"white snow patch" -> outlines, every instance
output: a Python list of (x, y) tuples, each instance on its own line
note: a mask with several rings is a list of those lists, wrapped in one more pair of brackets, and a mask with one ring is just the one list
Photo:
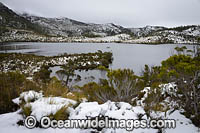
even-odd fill
[(40, 119), (44, 116), (48, 116), (52, 114), (54, 115), (59, 110), (63, 107), (68, 106), (71, 104), (71, 105), (75, 105), (76, 103), (76, 101), (64, 98), (56, 97), (50, 97), (46, 98), (41, 98), (32, 103), (28, 104), (28, 107), (30, 104), (32, 111), (31, 115), (35, 116), (38, 121), (40, 121)]
[[(86, 119), (89, 117), (106, 116), (110, 118), (117, 119), (138, 119), (138, 115), (143, 114), (142, 119), (150, 120), (146, 115), (146, 113), (142, 106), (133, 106), (128, 103), (122, 102), (113, 102), (109, 101), (103, 104), (99, 104), (96, 102), (86, 102), (82, 103), (77, 107), (75, 109), (71, 108), (69, 110), (69, 119)], [(19, 98), (13, 100), (19, 104), (22, 99), (27, 102), (27, 106), (31, 106), (32, 110), (31, 115), (35, 116), (39, 122), (42, 116), (47, 116), (51, 114), (55, 114), (58, 110), (64, 106), (72, 105), (76, 104), (76, 101), (64, 98), (58, 97), (43, 97), (42, 93), (38, 93), (33, 91), (28, 91), (30, 92), (25, 92), (21, 94)], [(83, 133), (87, 133), (95, 130), (93, 129), (56, 129), (50, 128), (46, 129), (36, 128), (30, 130), (23, 126), (19, 126), (16, 124), (19, 120), (23, 120), (22, 115), (19, 114), (20, 110), (19, 111), (0, 115), (0, 129), (2, 133), (6, 132), (11, 133), (15, 132), (16, 133), (27, 133), (25, 132), (34, 133), (36, 132), (51, 133), (57, 132), (62, 133), (68, 132), (77, 133), (81, 132)], [(178, 133), (176, 132), (186, 133), (190, 132), (194, 133), (198, 133), (198, 128), (194, 126), (190, 120), (180, 113), (179, 109), (171, 113), (172, 110), (165, 112), (156, 112), (152, 111), (151, 115), (155, 118), (170, 119), (176, 119), (176, 129), (165, 129), (165, 133)], [(131, 133), (157, 133), (158, 131), (157, 129), (153, 129), (149, 128), (145, 129), (140, 128), (132, 130)], [(127, 133), (126, 129), (108, 129), (104, 128), (102, 132), (107, 133), (115, 132), (116, 133)], [(163, 92), (170, 92), (171, 88), (175, 86), (175, 85), (171, 83), (169, 84), (165, 84), (165, 89), (163, 89)], [(148, 93), (151, 88), (147, 87), (143, 91)], [(144, 98), (148, 96), (149, 95), (145, 95)]]

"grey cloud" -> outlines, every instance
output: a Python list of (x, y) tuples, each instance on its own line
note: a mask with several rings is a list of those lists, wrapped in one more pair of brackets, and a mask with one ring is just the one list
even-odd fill
[(66, 17), (85, 22), (94, 23), (108, 23), (112, 22), (126, 27), (140, 27), (148, 25), (158, 25), (172, 27), (182, 25), (200, 24), (200, 0), (0, 0), (2, 2), (8, 6), (16, 11), (21, 12), (26, 12), (37, 15), (47, 17)]

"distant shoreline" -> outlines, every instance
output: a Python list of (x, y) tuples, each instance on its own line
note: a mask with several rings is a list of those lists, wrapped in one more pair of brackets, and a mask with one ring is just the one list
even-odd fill
[(80, 42), (74, 41), (9, 41), (7, 42), (0, 42), (0, 45), (5, 45), (13, 43), (32, 43), (30, 42), (35, 43), (84, 43), (82, 44), (87, 43), (94, 43), (101, 44), (106, 43), (121, 44), (128, 44), (132, 45), (136, 44), (147, 45), (157, 45), (170, 44), (168, 45), (172, 44), (185, 45), (200, 45), (200, 43), (138, 43), (122, 42), (114, 42), (116, 41), (110, 42), (98, 42), (98, 41), (96, 42), (92, 41), (94, 42), (81, 41), (83, 42), (79, 41)]

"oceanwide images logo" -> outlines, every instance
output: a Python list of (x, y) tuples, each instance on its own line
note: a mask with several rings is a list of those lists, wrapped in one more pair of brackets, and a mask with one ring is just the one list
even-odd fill
[[(172, 119), (156, 120), (149, 120), (141, 119), (143, 120), (131, 119), (112, 119), (108, 117), (105, 117), (100, 116), (93, 118), (82, 119), (78, 119), (60, 120), (52, 120), (48, 117), (42, 117), (39, 123), (39, 125), (43, 128), (68, 128), (66, 129), (73, 128), (85, 129), (88, 128), (100, 129), (107, 128), (122, 128), (128, 130), (126, 131), (131, 131), (138, 128), (175, 128), (176, 126), (176, 121)], [(24, 124), (25, 126), (30, 129), (35, 128), (37, 124), (38, 123), (36, 118), (33, 116), (29, 116), (25, 119)]]

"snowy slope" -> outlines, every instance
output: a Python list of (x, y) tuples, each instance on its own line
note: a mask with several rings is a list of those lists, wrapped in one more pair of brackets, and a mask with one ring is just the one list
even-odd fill
[[(81, 103), (78, 107), (69, 109), (70, 114), (69, 115), (69, 119), (86, 119), (89, 117), (93, 118), (97, 116), (106, 116), (113, 119), (122, 119), (126, 120), (131, 119), (138, 119), (139, 115), (142, 114), (142, 119), (149, 120), (149, 116), (148, 118), (142, 106), (133, 106), (127, 103), (121, 102), (113, 102), (109, 101), (103, 104), (99, 104), (96, 102), (85, 102)], [(15, 99), (14, 102), (19, 104), (22, 101), (28, 101), (32, 108), (32, 114), (39, 120), (42, 116), (46, 116), (53, 112), (55, 112), (59, 110), (61, 106), (77, 103), (75, 101), (68, 99), (57, 97), (46, 98), (42, 96), (42, 93), (38, 93), (33, 91), (28, 91), (30, 92), (25, 92), (21, 94), (19, 98)], [(0, 115), (0, 129), (1, 133), (31, 133), (39, 132), (46, 133), (53, 133), (57, 132), (62, 133), (68, 132), (75, 133), (85, 133), (98, 131), (95, 129), (68, 129), (50, 128), (46, 129), (38, 128), (29, 129), (23, 126), (20, 126), (16, 124), (19, 120), (23, 120), (21, 113), (20, 115), (21, 110), (14, 112)], [(169, 111), (165, 114), (164, 112), (154, 112), (155, 114), (163, 119), (176, 119), (176, 129), (164, 129), (165, 133), (178, 133), (176, 132), (187, 133), (189, 132), (194, 133), (198, 133), (198, 128), (194, 126), (190, 120), (181, 114), (179, 110), (173, 112)], [(130, 131), (132, 133), (157, 133), (159, 129), (145, 128), (138, 128)], [(126, 129), (114, 129), (112, 128), (108, 129), (104, 128), (101, 132), (108, 133), (114, 132), (117, 133), (124, 133), (128, 132)], [(163, 92), (171, 91), (169, 88), (173, 87), (173, 84), (168, 84), (164, 86)], [(147, 93), (149, 88), (146, 88)]]
[[(144, 113), (144, 110), (140, 107), (133, 107), (130, 105), (126, 103), (119, 103), (118, 106), (120, 106), (120, 109), (116, 109), (119, 108), (115, 106), (118, 104), (112, 102), (108, 102), (104, 104), (100, 105), (98, 103), (94, 102), (92, 103), (83, 103), (78, 106), (72, 114), (71, 113), (70, 119), (85, 119), (87, 115), (88, 116), (97, 116), (101, 113), (102, 114), (103, 112), (110, 117), (116, 118), (119, 119), (136, 119), (138, 113)], [(31, 129), (21, 126), (16, 125), (17, 121), (18, 121), (23, 119), (21, 115), (20, 116), (19, 111), (16, 112), (0, 115), (0, 129), (1, 133), (14, 133), (12, 132), (19, 133), (33, 133), (37, 132), (48, 133), (56, 133), (54, 132), (63, 133), (70, 132), (75, 133), (79, 133), (79, 132), (83, 133), (87, 133), (91, 131), (96, 131), (92, 129), (61, 129), (57, 128), (55, 129), (51, 128), (45, 129), (37, 128)], [(185, 117), (185, 116), (181, 115), (179, 111), (174, 112), (168, 116), (168, 119), (174, 119), (177, 121), (176, 124), (176, 128), (174, 129), (166, 129), (165, 132), (168, 133), (179, 133), (177, 132), (186, 133), (198, 133), (198, 128), (193, 125), (190, 120)], [(134, 133), (156, 133), (159, 131), (156, 129), (144, 129), (138, 128), (140, 129), (135, 129), (131, 132)], [(109, 133), (113, 132), (118, 133), (125, 133), (128, 132), (124, 129), (115, 129), (117, 130), (111, 129), (104, 129), (103, 132), (105, 133)]]
[(90, 38), (78, 39), (75, 41), (82, 42), (99, 42), (97, 43), (106, 42), (106, 43), (113, 42), (123, 42), (131, 39), (130, 35), (126, 34), (117, 34), (119, 35), (109, 36), (104, 37)]
[(166, 29), (165, 27), (155, 26), (145, 26), (147, 27), (139, 28), (130, 28), (131, 32), (136, 36), (139, 37), (146, 36), (154, 32)]
[(30, 21), (35, 24), (39, 24), (41, 26), (46, 28), (47, 32), (53, 35), (58, 36), (56, 35), (65, 36), (79, 36), (87, 33), (103, 36), (105, 36), (113, 34), (118, 34), (122, 32), (125, 28), (115, 25), (111, 23), (105, 24), (99, 24), (85, 23), (81, 22), (66, 18), (48, 18), (33, 16), (31, 16), (27, 14), (23, 14), (22, 16)]

